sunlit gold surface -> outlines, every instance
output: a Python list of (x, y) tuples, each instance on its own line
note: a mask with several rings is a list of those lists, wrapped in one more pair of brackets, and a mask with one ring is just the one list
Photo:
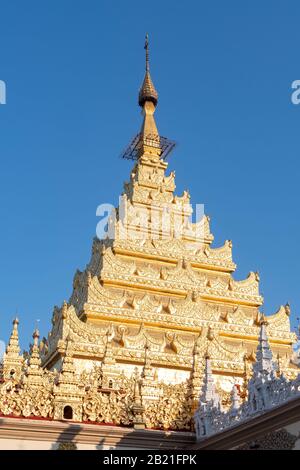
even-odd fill
[[(210, 219), (206, 215), (197, 223), (186, 222), (182, 214), (192, 212), (189, 192), (185, 190), (181, 196), (175, 195), (175, 173), (166, 174), (168, 164), (161, 159), (161, 147), (146, 140), (148, 134), (158, 134), (154, 118), (155, 102), (144, 99), (147, 94), (144, 89), (143, 108), (143, 122), (140, 138), (138, 160), (131, 171), (129, 181), (125, 183), (122, 199), (129, 215), (124, 223), (119, 217), (110, 223), (114, 225), (115, 239), (94, 239), (90, 261), (84, 271), (77, 271), (74, 277), (72, 296), (60, 308), (54, 307), (51, 333), (40, 344), (41, 365), (34, 346), (29, 367), (19, 353), (16, 324), (4, 360), (4, 384), (1, 390), (0, 411), (5, 414), (34, 415), (62, 419), (66, 404), (73, 408), (73, 419), (150, 427), (190, 429), (192, 412), (197, 405), (201, 389), (205, 354), (209, 353), (217, 387), (224, 404), (229, 403), (229, 395), (234, 383), (240, 386), (241, 397), (251, 373), (251, 364), (254, 360), (261, 316), (259, 309), (263, 302), (259, 289), (259, 274), (251, 272), (245, 280), (239, 281), (233, 277), (236, 266), (232, 259), (232, 242), (227, 240), (222, 247), (212, 248), (213, 236), (210, 231)], [(291, 362), (292, 346), (297, 337), (290, 330), (290, 307), (286, 304), (268, 318), (268, 336), (275, 357), (279, 358), (281, 371), (288, 377), (295, 377), (299, 370)], [(156, 223), (168, 207), (170, 222), (169, 234)], [(147, 210), (147, 224), (140, 229), (137, 208)], [(184, 232), (181, 238), (175, 237), (179, 225), (184, 223)], [(16, 383), (21, 384), (21, 392), (13, 391)], [(7, 383), (13, 390), (7, 395)], [(14, 377), (9, 376), (11, 369), (15, 371)], [(125, 240), (124, 231), (129, 235)]]

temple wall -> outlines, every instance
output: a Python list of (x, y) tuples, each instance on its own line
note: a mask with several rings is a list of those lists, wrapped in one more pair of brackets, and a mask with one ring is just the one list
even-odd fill
[(171, 369), (161, 368), (157, 368), (158, 377), (158, 381), (162, 381), (168, 384), (177, 384), (185, 381), (189, 378), (190, 374), (190, 372), (188, 371)]
[[(57, 450), (59, 444), (55, 442), (48, 441), (44, 441), (32, 440), (24, 438), (25, 439), (0, 439), (0, 450)], [(97, 448), (95, 446), (85, 445), (77, 445), (78, 450), (93, 450)]]
[(137, 430), (127, 427), (93, 424), (78, 423), (67, 421), (16, 418), (0, 417), (0, 450), (56, 450), (61, 446), (69, 446), (70, 451), (74, 447), (78, 450), (107, 450), (116, 449), (120, 450), (127, 449), (163, 449), (182, 448), (192, 445), (195, 441), (195, 437), (194, 433), (188, 432), (145, 430)]
[[(157, 374), (157, 379), (159, 382), (163, 382), (167, 384), (176, 384), (184, 382), (188, 379), (190, 375), (190, 371), (182, 370), (167, 368), (159, 368), (152, 367)], [(76, 369), (76, 373), (79, 374), (83, 372), (83, 371), (90, 372), (93, 370), (94, 366), (100, 367), (102, 361), (95, 361), (86, 359), (82, 359), (74, 358), (74, 364)], [(118, 363), (119, 370), (125, 374), (126, 377), (131, 377), (134, 373), (136, 367), (140, 373), (142, 373), (143, 365), (129, 364), (122, 363)]]
[(90, 372), (92, 371), (94, 367), (100, 367), (101, 365), (101, 361), (97, 361), (86, 359), (82, 359), (74, 358), (74, 364), (77, 376), (78, 374), (79, 376), (83, 371)]
[[(59, 442), (49, 440), (49, 441), (32, 440), (24, 438), (20, 439), (0, 439), (0, 450), (59, 450)], [(77, 450), (107, 450), (116, 449), (121, 450), (124, 449), (120, 446), (111, 447), (113, 446), (105, 446), (92, 444), (76, 443)], [(128, 447), (125, 448), (128, 449)]]

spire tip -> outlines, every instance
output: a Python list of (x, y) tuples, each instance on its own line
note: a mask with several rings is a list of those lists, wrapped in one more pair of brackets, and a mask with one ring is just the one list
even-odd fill
[(145, 41), (144, 48), (146, 52), (146, 71), (149, 71), (149, 36), (147, 32), (145, 36)]
[(146, 32), (145, 38), (145, 42), (144, 47), (145, 51), (145, 75), (143, 83), (139, 93), (139, 104), (142, 108), (146, 101), (151, 101), (156, 107), (158, 99), (158, 95), (150, 76), (149, 53), (149, 36)]

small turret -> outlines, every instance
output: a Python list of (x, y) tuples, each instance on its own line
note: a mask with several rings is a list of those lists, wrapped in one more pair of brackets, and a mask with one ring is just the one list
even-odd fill
[(204, 379), (201, 397), (200, 398), (200, 402), (201, 402), (212, 405), (214, 407), (219, 408), (220, 406), (220, 401), (219, 396), (216, 391), (211, 367), (211, 363), (210, 358), (208, 354), (206, 354), (205, 361), (205, 370)]
[(133, 421), (135, 430), (136, 429), (144, 429), (145, 427), (144, 417), (143, 415), (145, 410), (143, 405), (142, 403), (142, 399), (140, 387), (140, 377), (137, 366), (135, 369), (134, 376), (134, 390), (133, 401), (132, 410), (134, 417)]
[(269, 344), (266, 326), (267, 328), (268, 323), (266, 319), (263, 314), (260, 326), (260, 331), (258, 341), (258, 345), (256, 353), (256, 361), (253, 367), (254, 373), (263, 373), (261, 372), (270, 373), (275, 371), (273, 359), (273, 355)]
[(54, 419), (61, 419), (81, 421), (82, 417), (82, 402), (83, 392), (80, 386), (79, 380), (75, 373), (73, 354), (74, 353), (73, 344), (70, 338), (68, 338), (66, 346), (65, 354), (62, 365), (61, 371), (58, 378), (57, 385), (54, 386)]
[(43, 375), (43, 370), (41, 367), (41, 362), (39, 344), (39, 332), (36, 328), (32, 336), (34, 341), (32, 347), (30, 355), (27, 369), (25, 377), (25, 381), (29, 384), (33, 386), (37, 386), (38, 387), (43, 385), (42, 379)]
[(200, 439), (209, 435), (214, 431), (213, 426), (213, 414), (220, 413), (220, 400), (218, 395), (215, 389), (215, 386), (211, 368), (211, 364), (209, 356), (207, 352), (205, 359), (205, 369), (204, 380), (201, 397), (200, 398), (199, 406), (194, 415), (195, 428), (197, 439)]
[(269, 345), (268, 337), (266, 327), (268, 323), (263, 315), (261, 322), (256, 355), (256, 361), (253, 365), (253, 374), (248, 384), (248, 401), (252, 413), (261, 412), (271, 406), (271, 385), (276, 378), (277, 365), (273, 361), (273, 357), (271, 349)]
[(102, 376), (101, 387), (104, 388), (112, 388), (110, 389), (116, 388), (120, 372), (119, 367), (116, 363), (112, 344), (112, 340), (114, 335), (114, 329), (110, 326), (106, 333), (106, 343), (105, 350), (101, 367), (101, 378)]
[(23, 355), (20, 355), (20, 351), (18, 329), (19, 321), (17, 317), (13, 321), (13, 329), (7, 346), (6, 351), (3, 357), (3, 376), (4, 380), (11, 380), (9, 379), (19, 380), (21, 375), (24, 362)]
[(201, 336), (195, 340), (193, 352), (193, 359), (192, 368), (190, 376), (189, 387), (189, 396), (192, 402), (192, 410), (195, 411), (198, 405), (201, 391), (203, 376), (203, 359), (201, 356), (201, 346), (200, 348), (201, 340)]
[(155, 376), (155, 372), (153, 368), (151, 363), (149, 343), (147, 339), (145, 345), (145, 350), (144, 363), (141, 376), (141, 394), (143, 400), (159, 400), (159, 393), (158, 384), (154, 377)]
[(235, 415), (239, 409), (240, 407), (240, 398), (238, 392), (238, 390), (236, 384), (233, 387), (231, 394), (231, 408), (230, 410), (232, 415)]

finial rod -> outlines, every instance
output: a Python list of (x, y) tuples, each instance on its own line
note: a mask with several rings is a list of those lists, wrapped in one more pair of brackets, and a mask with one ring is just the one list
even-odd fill
[(144, 48), (146, 52), (146, 72), (150, 71), (149, 70), (149, 37), (147, 32), (145, 38), (145, 43)]
[(156, 107), (158, 99), (158, 95), (150, 76), (149, 55), (149, 41), (148, 34), (146, 34), (144, 48), (146, 52), (145, 57), (146, 62), (145, 67), (146, 68), (145, 75), (142, 85), (139, 92), (139, 105), (143, 108), (145, 103), (151, 101), (154, 105)]

